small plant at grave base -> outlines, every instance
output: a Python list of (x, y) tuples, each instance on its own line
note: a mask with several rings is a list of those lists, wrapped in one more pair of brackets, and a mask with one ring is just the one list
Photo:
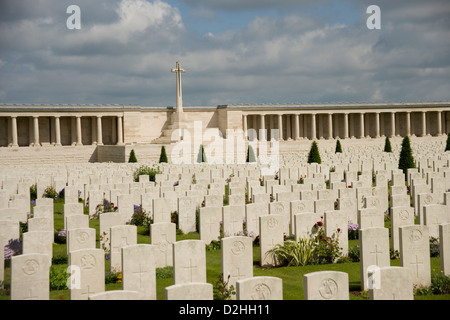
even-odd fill
[(308, 161), (306, 161), (310, 164), (311, 163), (316, 163), (321, 164), (321, 159), (317, 143), (315, 142), (317, 141), (313, 141), (308, 155)]
[(68, 290), (67, 283), (70, 275), (67, 273), (66, 269), (58, 267), (52, 265), (50, 268), (50, 290)]
[(55, 189), (54, 187), (50, 186), (44, 190), (44, 192), (43, 197), (46, 198), (57, 199), (59, 194)]
[(54, 242), (58, 244), (66, 244), (66, 240), (67, 234), (66, 230), (63, 229), (63, 230), (58, 231), (54, 233)]
[(221, 273), (213, 287), (213, 299), (216, 300), (231, 300), (232, 296), (236, 294), (235, 290), (233, 285), (228, 286), (229, 284), (230, 276), (229, 274), (226, 283), (223, 278), (223, 273)]
[(161, 268), (156, 268), (156, 279), (166, 279), (173, 278), (173, 268), (172, 266), (169, 266)]
[(360, 262), (360, 248), (357, 244), (357, 246), (352, 246), (354, 247), (349, 248), (348, 253), (348, 258), (353, 262)]
[(120, 272), (105, 272), (105, 284), (110, 284), (121, 283), (122, 277), (122, 273)]
[(108, 199), (103, 199), (102, 203), (101, 203), (96, 206), (96, 210), (91, 219), (98, 219), (100, 214), (112, 212), (116, 212), (118, 209), (118, 207), (114, 205), (114, 203), (107, 200)]
[(31, 201), (35, 201), (37, 198), (37, 186), (36, 184), (32, 184), (34, 185), (30, 186), (30, 199)]
[(171, 212), (171, 223), (174, 223), (176, 226), (177, 231), (179, 227), (178, 222), (178, 211), (175, 211)]
[(129, 156), (128, 162), (131, 163), (136, 163), (138, 162), (136, 157), (134, 149), (132, 149)]
[(358, 232), (359, 226), (358, 224), (350, 223), (348, 225), (348, 240), (354, 240), (358, 239)]
[(208, 244), (207, 244), (205, 248), (207, 252), (208, 251), (212, 251), (219, 250), (221, 249), (221, 241), (219, 240), (213, 240)]
[(342, 254), (342, 249), (339, 245), (339, 233), (342, 232), (339, 228), (337, 231), (337, 237), (335, 238), (325, 236), (324, 225), (323, 220), (317, 222), (314, 228), (316, 229), (314, 240), (314, 248), (312, 253), (313, 259), (315, 264), (326, 264), (335, 262)]
[(396, 260), (400, 259), (400, 252), (397, 250), (390, 249), (390, 259), (392, 260)]
[(431, 276), (431, 289), (433, 294), (450, 294), (450, 275), (445, 275), (442, 271), (438, 273), (433, 272)]
[(149, 181), (155, 182), (156, 174), (159, 174), (163, 172), (161, 172), (159, 167), (151, 167), (144, 165), (136, 169), (133, 174), (133, 180), (134, 182), (138, 182), (139, 180), (139, 176), (142, 175), (148, 175), (149, 177)]
[(407, 176), (407, 169), (412, 168), (416, 168), (416, 167), (411, 147), (409, 138), (410, 137), (406, 136), (403, 139), (402, 144), (402, 148), (401, 150), (398, 164), (398, 168), (402, 170), (405, 175), (405, 179)]
[(292, 240), (288, 240), (281, 244), (276, 245), (270, 252), (274, 254), (277, 258), (281, 265), (292, 266), (303, 266), (308, 265), (313, 263), (313, 259), (312, 255), (314, 246), (314, 239), (300, 238), (298, 242)]
[(385, 139), (384, 152), (388, 152), (391, 153), (392, 151), (391, 143), (390, 142), (389, 137), (386, 137)]
[(134, 209), (132, 217), (130, 221), (131, 226), (132, 225), (145, 227), (145, 231), (147, 232), (150, 228), (150, 224), (153, 223), (152, 219), (151, 218), (142, 207), (142, 205), (134, 205)]
[(61, 265), (66, 264), (68, 263), (68, 259), (67, 255), (56, 255), (52, 257), (52, 265)]
[(161, 149), (160, 157), (159, 159), (159, 163), (168, 163), (167, 152), (166, 154), (165, 146), (162, 146)]
[(342, 148), (339, 138), (336, 143), (335, 152), (336, 153), (342, 153), (343, 151), (342, 152)]

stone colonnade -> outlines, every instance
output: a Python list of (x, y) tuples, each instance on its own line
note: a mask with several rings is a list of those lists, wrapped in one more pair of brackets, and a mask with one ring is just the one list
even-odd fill
[(29, 115), (13, 114), (8, 116), (0, 116), (0, 123), (7, 132), (7, 141), (3, 141), (0, 145), (13, 147), (22, 146), (31, 146), (35, 147), (44, 145), (63, 146), (102, 145), (124, 145), (123, 126), (123, 115), (109, 116), (98, 115), (94, 116), (90, 115), (80, 115), (70, 116), (62, 114), (46, 115)]
[(283, 140), (316, 139), (353, 138), (372, 138), (402, 136), (438, 136), (450, 131), (449, 121), (450, 115), (448, 111), (425, 111), (421, 110), (411, 111), (405, 111), (329, 112), (278, 112), (274, 111), (260, 112), (251, 111), (243, 112), (243, 131), (248, 133), (248, 140), (257, 139), (261, 140), (276, 139), (274, 129), (278, 129), (278, 139)]

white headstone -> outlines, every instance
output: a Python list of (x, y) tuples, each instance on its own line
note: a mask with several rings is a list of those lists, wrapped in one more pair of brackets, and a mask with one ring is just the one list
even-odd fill
[(349, 300), (349, 278), (348, 273), (336, 271), (318, 271), (305, 274), (303, 277), (303, 284), (304, 300)]
[(174, 253), (174, 284), (179, 284), (193, 282), (197, 282), (206, 283), (206, 254), (205, 243), (200, 240), (184, 240), (175, 242), (173, 246)]

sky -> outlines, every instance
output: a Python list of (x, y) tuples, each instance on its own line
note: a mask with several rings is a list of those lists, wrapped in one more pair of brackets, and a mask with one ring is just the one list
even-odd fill
[[(450, 2), (446, 0), (250, 0), (0, 0), (0, 103), (53, 104), (122, 104), (158, 107), (175, 106), (175, 74), (170, 72), (178, 60), (186, 71), (182, 76), (183, 106), (213, 106), (225, 104), (386, 102), (450, 101)], [(68, 29), (67, 21), (73, 14), (66, 11), (71, 4), (80, 7), (80, 29)], [(380, 29), (368, 29), (367, 24), (374, 13), (366, 11), (371, 4), (380, 7)]]

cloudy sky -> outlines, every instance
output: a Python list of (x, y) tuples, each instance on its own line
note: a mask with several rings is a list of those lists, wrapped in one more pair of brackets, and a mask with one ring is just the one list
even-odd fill
[[(449, 0), (344, 0), (340, 1), (324, 0), (0, 0), (0, 103), (133, 104), (144, 106), (167, 106), (175, 104), (175, 75), (169, 71), (179, 59), (187, 72), (183, 76), (183, 101), (185, 106), (208, 106), (243, 103), (285, 103), (437, 101), (450, 100), (450, 6)], [(81, 10), (81, 30), (69, 30), (65, 22), (71, 16), (66, 12), (69, 5), (78, 5)], [(371, 14), (366, 12), (369, 5), (379, 5), (381, 12), (381, 29), (369, 30), (366, 23)]]

